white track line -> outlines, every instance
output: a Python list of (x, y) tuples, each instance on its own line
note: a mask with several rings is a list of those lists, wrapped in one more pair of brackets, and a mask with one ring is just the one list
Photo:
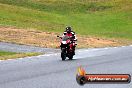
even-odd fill
[(120, 46), (123, 47), (127, 47), (125, 46)]
[(22, 59), (24, 58), (20, 58), (18, 59)]
[(33, 57), (39, 57), (50, 56), (55, 56), (59, 55), (59, 53), (55, 53), (53, 54), (48, 54), (35, 56)]
[(117, 48), (119, 47), (115, 47), (113, 48)]
[(108, 48), (103, 48), (106, 49), (110, 49)]
[(17, 60), (21, 60), (26, 58), (31, 59), (33, 57), (37, 57), (35, 58), (39, 57), (37, 58), (41, 57), (48, 56), (55, 56), (59, 55), (59, 53), (56, 53), (52, 54), (47, 54), (35, 56), (27, 57), (22, 58), (10, 59), (4, 60), (0, 60), (0, 62), (5, 61)]

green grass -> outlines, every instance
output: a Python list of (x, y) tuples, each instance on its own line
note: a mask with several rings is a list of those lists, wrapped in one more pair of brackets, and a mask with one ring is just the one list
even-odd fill
[(18, 53), (5, 51), (0, 51), (0, 60), (5, 60), (10, 59), (21, 58), (29, 56), (33, 56), (40, 55), (40, 53)]
[(38, 30), (54, 32), (63, 32), (65, 27), (65, 26), (69, 25), (73, 27), (74, 31), (78, 32), (77, 33), (77, 34), (93, 36), (104, 37), (108, 38), (131, 39), (132, 41), (132, 0), (97, 0), (97, 2), (92, 2), (92, 0), (0, 0), (0, 25), (3, 26), (16, 26), (14, 27), (29, 29), (29, 28)]
[(13, 52), (12, 52), (0, 51), (0, 56), (11, 55), (17, 54)]

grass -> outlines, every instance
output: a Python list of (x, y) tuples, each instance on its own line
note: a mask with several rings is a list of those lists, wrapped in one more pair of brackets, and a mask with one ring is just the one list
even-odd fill
[(63, 32), (66, 25), (71, 25), (76, 33), (82, 35), (95, 36), (108, 38), (127, 39), (132, 40), (132, 0), (96, 0), (96, 2), (91, 0), (40, 0), (0, 0), (0, 25), (3, 26), (11, 26), (19, 28), (32, 29), (45, 31), (56, 32)]
[(10, 52), (4, 51), (0, 51), (0, 60), (5, 60), (10, 59), (21, 58), (29, 56), (33, 56), (40, 55), (39, 53), (20, 53)]
[(0, 56), (11, 55), (13, 55), (17, 53), (11, 52), (0, 51)]

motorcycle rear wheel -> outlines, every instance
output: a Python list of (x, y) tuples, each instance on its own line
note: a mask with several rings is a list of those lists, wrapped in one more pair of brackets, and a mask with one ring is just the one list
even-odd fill
[(71, 50), (69, 50), (68, 55), (69, 60), (72, 60), (73, 59), (74, 53), (73, 49)]
[(72, 60), (73, 58), (73, 54), (68, 56), (69, 60)]

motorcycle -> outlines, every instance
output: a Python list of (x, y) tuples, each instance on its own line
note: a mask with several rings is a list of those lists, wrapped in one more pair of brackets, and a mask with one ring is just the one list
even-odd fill
[[(60, 43), (61, 51), (61, 57), (63, 62), (66, 58), (67, 57), (68, 57), (70, 61), (71, 59), (72, 61), (74, 54), (75, 56), (73, 47), (75, 47), (73, 44), (72, 38), (66, 35), (62, 37), (56, 36), (60, 38), (60, 41), (61, 45)], [(76, 44), (75, 43), (75, 45), (76, 45)]]

